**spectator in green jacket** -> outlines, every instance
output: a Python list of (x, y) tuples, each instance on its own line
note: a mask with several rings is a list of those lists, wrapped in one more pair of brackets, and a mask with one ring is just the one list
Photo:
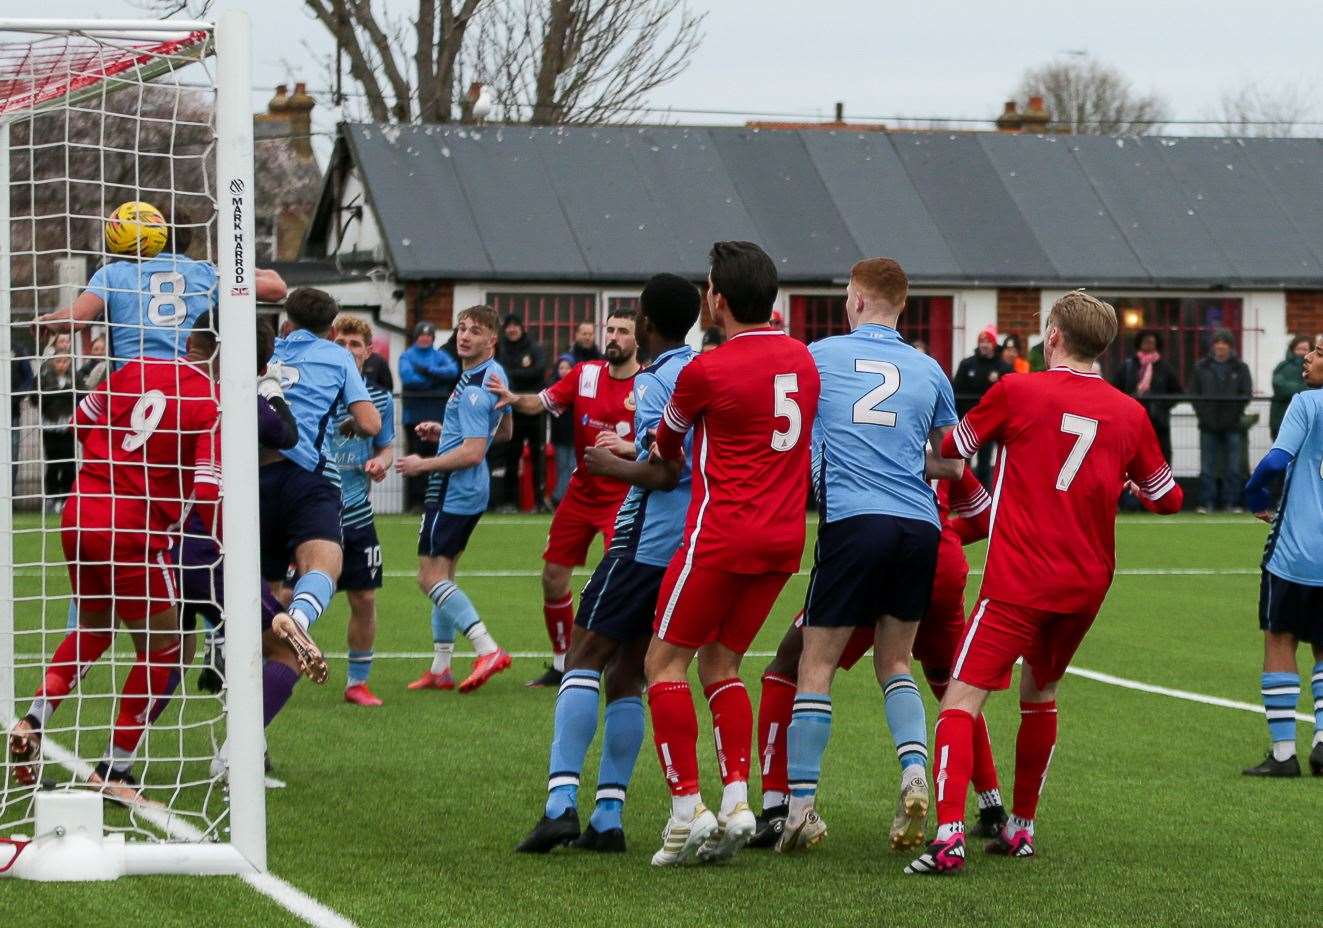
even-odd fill
[(1313, 346), (1308, 336), (1297, 334), (1292, 340), (1286, 354), (1286, 358), (1275, 367), (1272, 376), (1272, 397), (1270, 409), (1269, 425), (1271, 437), (1275, 442), (1282, 421), (1292, 397), (1307, 388), (1303, 379), (1304, 359)]

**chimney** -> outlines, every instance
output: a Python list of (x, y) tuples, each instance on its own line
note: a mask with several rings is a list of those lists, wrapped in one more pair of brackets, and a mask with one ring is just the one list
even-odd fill
[(842, 100), (835, 103), (835, 122), (838, 124), (844, 124), (844, 104)]
[[(285, 105), (291, 135), (290, 146), (297, 156), (311, 160), (313, 156), (311, 141), (311, 113), (315, 105), (315, 100), (307, 91), (306, 82), (300, 81), (296, 83), (294, 93), (287, 98)], [(278, 93), (285, 88), (283, 84), (278, 89)]]
[(1024, 121), (1023, 117), (1017, 110), (1017, 103), (1013, 100), (1005, 101), (1003, 113), (995, 120), (996, 127), (999, 132), (1016, 133), (1021, 131)]
[(1047, 110), (1042, 96), (1031, 96), (1026, 109), (1022, 115), (1022, 131), (1037, 133), (1049, 131), (1050, 116)]
[(288, 86), (282, 83), (276, 86), (275, 94), (269, 102), (267, 111), (270, 116), (278, 118), (283, 118), (288, 109)]

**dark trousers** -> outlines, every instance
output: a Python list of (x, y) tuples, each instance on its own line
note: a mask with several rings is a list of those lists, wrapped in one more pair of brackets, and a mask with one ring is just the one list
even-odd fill
[[(428, 475), (405, 478), (405, 511), (418, 512), (423, 509), (428, 479)], [(434, 457), (438, 447), (438, 442), (424, 441), (418, 437), (410, 425), (404, 428), (406, 450), (407, 454), (415, 454), (425, 457)]]
[(76, 474), (75, 453), (75, 439), (72, 429), (55, 430), (43, 429), (42, 439), (45, 467), (43, 493), (47, 500), (62, 498), (68, 495)]
[(1243, 506), (1242, 497), (1246, 478), (1243, 467), (1244, 435), (1240, 430), (1217, 431), (1200, 430), (1200, 483), (1199, 506), (1211, 509), (1220, 504), (1227, 508)]
[(986, 488), (990, 488), (990, 481), (992, 473), (992, 460), (995, 444), (990, 442), (980, 447), (977, 453), (975, 461), (975, 475), (981, 484)]
[(1160, 423), (1150, 420), (1153, 424), (1154, 430), (1161, 450), (1165, 460), (1170, 467), (1173, 457), (1170, 422)]
[(515, 412), (513, 416), (513, 438), (504, 448), (505, 471), (503, 500), (506, 505), (519, 506), (519, 463), (525, 443), (529, 446), (532, 468), (534, 505), (541, 503), (545, 496), (544, 487), (545, 460), (544, 455), (545, 429), (545, 414), (527, 415)]

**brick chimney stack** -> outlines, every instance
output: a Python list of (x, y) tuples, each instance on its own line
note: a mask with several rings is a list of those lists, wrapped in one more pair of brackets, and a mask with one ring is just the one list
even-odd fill
[(1043, 96), (1030, 96), (1028, 105), (1022, 115), (1022, 131), (1032, 133), (1041, 133), (1049, 131), (1050, 115), (1047, 111)]
[(286, 105), (290, 129), (292, 150), (301, 157), (311, 159), (313, 155), (311, 140), (311, 113), (315, 105), (315, 100), (307, 91), (306, 82), (300, 81), (296, 83), (294, 93), (289, 97)]
[(1021, 131), (1024, 120), (1022, 115), (1017, 111), (1017, 103), (1013, 100), (1005, 101), (1003, 113), (996, 119), (996, 127), (999, 132), (1016, 133)]

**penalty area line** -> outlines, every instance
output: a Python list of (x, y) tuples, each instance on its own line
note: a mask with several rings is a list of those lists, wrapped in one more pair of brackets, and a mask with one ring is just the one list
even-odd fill
[[(315, 928), (359, 928), (354, 922), (275, 875), (268, 872), (240, 874), (240, 878), (252, 889), (265, 896), (290, 913)], [(205, 834), (195, 826), (166, 809), (147, 806), (134, 806), (131, 813), (149, 822), (174, 840), (196, 843), (205, 840)], [(43, 738), (41, 748), (43, 755), (67, 769), (81, 780), (86, 781), (94, 771), (93, 766), (49, 738)]]

